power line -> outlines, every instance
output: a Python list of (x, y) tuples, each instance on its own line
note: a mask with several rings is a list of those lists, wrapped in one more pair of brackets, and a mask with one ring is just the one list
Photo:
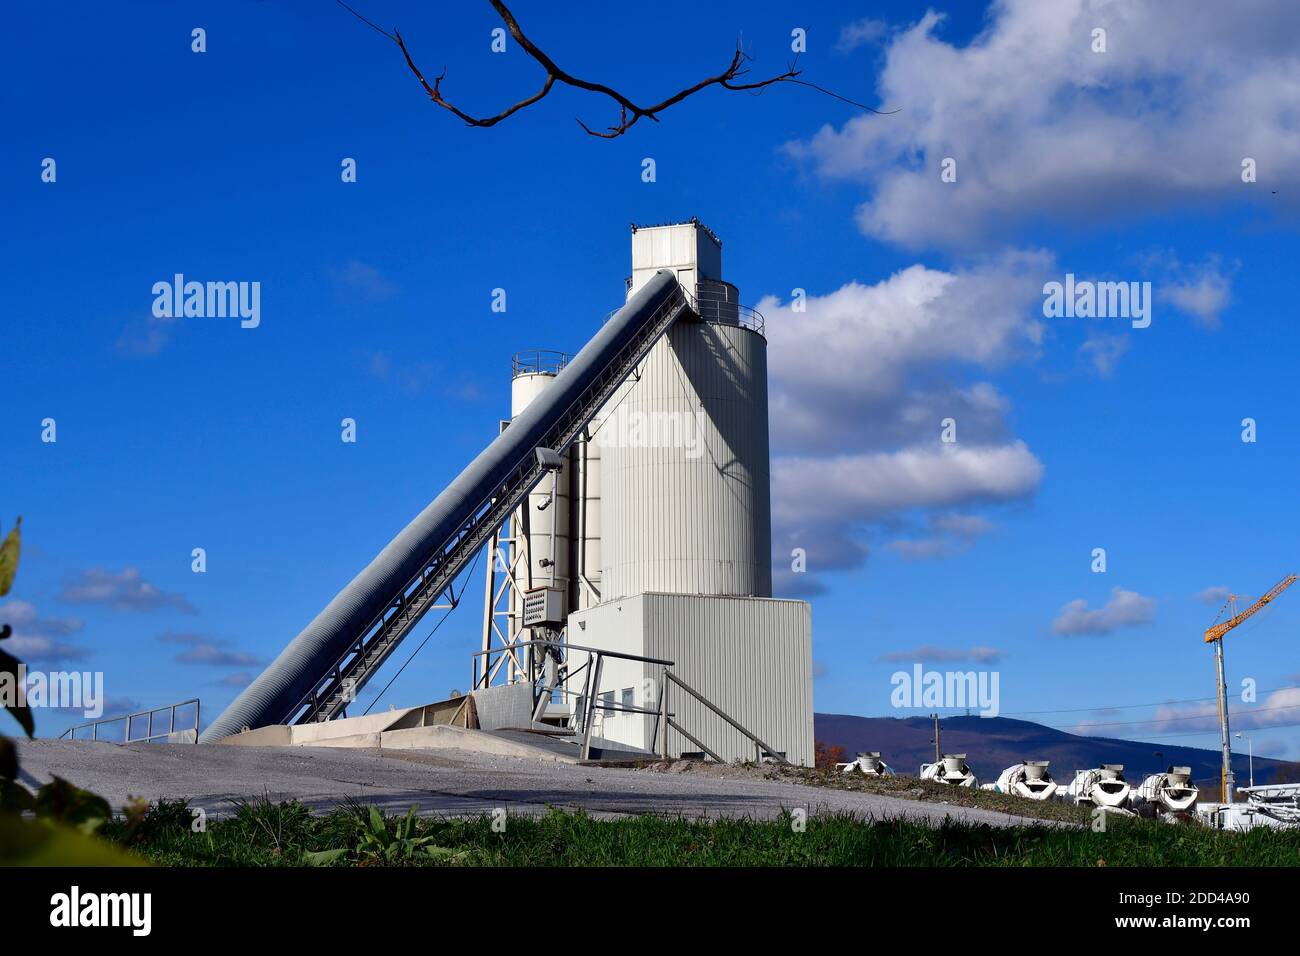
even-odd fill
[[(1216, 715), (1207, 713), (1164, 718), (1151, 718), (1140, 720), (1101, 722), (1086, 722), (1076, 726), (1092, 728), (1097, 727), (1160, 723), (1170, 723), (1179, 721), (1216, 719)], [(1300, 703), (1295, 704), (1253, 708), (1239, 711), (1235, 714), (1235, 719), (1254, 714), (1277, 710), (1300, 709)]]
[[(1165, 706), (1177, 704), (1210, 702), (1217, 701), (1217, 697), (1154, 701), (1129, 705), (1114, 705), (1063, 709), (1010, 712), (1004, 712), (1001, 716), (1021, 716), (1062, 713), (1077, 713), (1113, 710), (1135, 709), (1144, 707)], [(1275, 693), (1279, 691), (1298, 689), (1294, 686), (1288, 686), (1257, 692), (1265, 695)]]
[[(1185, 731), (1169, 733), (1159, 733), (1152, 736), (1160, 737), (1176, 737), (1219, 736), (1219, 729), (1215, 729), (1205, 731)], [(1300, 722), (1289, 722), (1285, 723), (1271, 724), (1266, 728), (1251, 728), (1254, 729), (1266, 729), (1300, 727)], [(1113, 738), (1126, 740), (1136, 743), (1158, 743), (1158, 741), (1134, 740), (1130, 738)], [(1286, 759), (1284, 758), (1269, 758), (1273, 759)]]

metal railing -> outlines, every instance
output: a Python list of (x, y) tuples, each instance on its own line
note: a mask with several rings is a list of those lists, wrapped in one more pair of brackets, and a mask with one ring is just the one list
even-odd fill
[[(765, 316), (756, 310), (728, 299), (725, 293), (713, 288), (697, 289), (694, 294), (683, 286), (682, 292), (700, 319), (719, 324), (739, 325), (765, 336)], [(613, 317), (620, 310), (616, 308), (607, 312), (604, 322)], [(628, 282), (629, 291), (631, 286), (631, 278)]]
[(765, 336), (765, 318), (760, 312), (729, 299), (723, 291), (711, 288), (699, 288), (695, 297), (696, 311), (703, 320), (716, 323), (738, 325)]
[(549, 349), (530, 349), (515, 353), (512, 359), (512, 378), (527, 374), (558, 374), (573, 359), (570, 353)]
[[(200, 700), (195, 698), (148, 710), (110, 718), (105, 718), (72, 727), (60, 735), (59, 739), (77, 740), (77, 731), (90, 730), (90, 740), (100, 740), (99, 727), (125, 721), (122, 743), (143, 742), (171, 737), (175, 733), (192, 729), (195, 733), (195, 743), (200, 723)], [(176, 710), (193, 705), (193, 727), (176, 728)], [(154, 714), (169, 712), (168, 730), (164, 732), (154, 733)], [(137, 737), (133, 736), (134, 721), (138, 718), (146, 718), (146, 731), (144, 736)]]
[[(674, 729), (719, 762), (725, 762), (673, 720), (668, 707), (668, 687), (671, 682), (684, 691), (752, 742), (755, 748), (755, 763), (761, 763), (764, 756), (769, 756), (783, 764), (790, 764), (784, 754), (763, 741), (671, 672), (665, 668), (663, 672), (663, 686), (661, 692), (661, 720), (664, 725)], [(658, 736), (661, 741), (661, 754), (666, 760), (667, 752), (666, 731)]]
[[(582, 737), (580, 760), (590, 760), (592, 730), (597, 711), (648, 715), (656, 718), (650, 750), (668, 759), (667, 731), (671, 728), (718, 763), (727, 763), (724, 759), (676, 721), (668, 705), (670, 684), (675, 685), (749, 740), (755, 747), (755, 763), (761, 763), (765, 755), (785, 765), (790, 763), (784, 754), (762, 740), (672, 672), (673, 661), (579, 645), (543, 640), (528, 640), (472, 653), (471, 688), (487, 687), (507, 657), (513, 657), (518, 649), (539, 646), (586, 653), (589, 659), (580, 667), (567, 673), (567, 679), (571, 680), (585, 671), (583, 690), (579, 694), (575, 717), (581, 712)], [(607, 704), (601, 700), (600, 682), (605, 657), (648, 664), (660, 668), (659, 697), (656, 706), (647, 708), (617, 704)], [(548, 700), (555, 687), (548, 685), (542, 689), (542, 698)], [(528, 654), (528, 659), (536, 671), (536, 655)], [(572, 690), (558, 689), (561, 694), (574, 696)], [(501, 654), (502, 658), (492, 665), (493, 654)], [(530, 683), (537, 680), (536, 674), (529, 673)]]

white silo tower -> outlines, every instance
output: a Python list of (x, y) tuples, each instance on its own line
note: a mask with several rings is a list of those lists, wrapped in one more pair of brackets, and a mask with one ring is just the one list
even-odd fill
[[(491, 545), (492, 563), (486, 581), (483, 651), (496, 645), (493, 631), (501, 644), (542, 636), (524, 627), (524, 595), (532, 589), (551, 588), (562, 592), (565, 612), (598, 603), (600, 578), (599, 527), (599, 450), (583, 438), (562, 459), (562, 467), (537, 485)], [(501, 424), (506, 428), (547, 388), (571, 357), (565, 353), (544, 348), (517, 352), (512, 361), (511, 418)], [(506, 682), (526, 679), (529, 650), (507, 658), (499, 678)]]
[[(581, 490), (574, 490), (574, 514), (599, 514), (599, 526), (588, 520), (586, 555), (599, 557), (598, 601), (569, 605), (568, 642), (675, 662), (671, 670), (734, 719), (797, 763), (812, 764), (811, 608), (803, 601), (772, 600), (769, 443), (766, 350), (762, 316), (740, 305), (738, 290), (722, 278), (721, 241), (705, 225), (694, 221), (633, 229), (629, 296), (661, 269), (672, 269), (695, 302), (701, 321), (675, 324), (592, 424), (587, 452), (600, 455)], [(680, 693), (669, 702), (679, 724), (724, 759), (754, 759), (754, 744), (691, 697)], [(643, 695), (658, 693), (655, 667), (607, 657), (599, 693), (611, 704), (654, 705)], [(606, 709), (599, 732), (606, 739), (644, 748), (657, 739), (652, 718)], [(673, 731), (667, 736), (670, 754), (699, 752), (698, 744)]]
[[(571, 580), (571, 525), (570, 502), (571, 461), (566, 460), (562, 468), (536, 486), (529, 495), (526, 510), (522, 507), (515, 513), (511, 554), (528, 560), (515, 571), (523, 587), (550, 586), (568, 592)], [(563, 353), (537, 349), (519, 353), (514, 357), (511, 390), (511, 417), (516, 419), (554, 378), (569, 358)], [(520, 595), (515, 594), (516, 615), (522, 613)]]
[(686, 289), (697, 297), (702, 322), (676, 324), (653, 348), (633, 380), (629, 380), (609, 403), (594, 440), (601, 453), (602, 601), (644, 592), (771, 597), (771, 546), (766, 344), (759, 315), (739, 305), (737, 289), (721, 279), (721, 245), (716, 236), (699, 222), (635, 229), (629, 296), (660, 269), (673, 268)]
[[(544, 635), (523, 627), (524, 592), (551, 585), (562, 597), (568, 645), (673, 662), (671, 672), (772, 749), (799, 765), (813, 762), (811, 612), (807, 602), (771, 599), (770, 479), (766, 347), (761, 316), (740, 304), (738, 289), (722, 278), (721, 242), (703, 223), (692, 222), (633, 228), (629, 297), (660, 270), (671, 269), (694, 302), (700, 320), (678, 322), (662, 337), (563, 457), (561, 470), (543, 479), (491, 549), (497, 557), (488, 576), (483, 648)], [(669, 691), (669, 711), (680, 728), (660, 737), (654, 717), (623, 708), (656, 709), (663, 693), (662, 667), (626, 657), (604, 657), (594, 695), (600, 698), (598, 736), (608, 742), (679, 755), (706, 751), (727, 759), (755, 759), (756, 742), (689, 693)], [(517, 416), (549, 385), (566, 360), (561, 354), (534, 351), (516, 356), (512, 381), (512, 417)], [(586, 651), (569, 650), (566, 700), (549, 706), (548, 714), (582, 712), (594, 669)], [(528, 680), (533, 669), (526, 651), (495, 680)]]

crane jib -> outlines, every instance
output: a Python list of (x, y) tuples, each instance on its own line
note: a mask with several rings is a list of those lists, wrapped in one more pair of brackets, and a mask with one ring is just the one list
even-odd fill
[(1204, 638), (1205, 643), (1211, 643), (1222, 638), (1228, 632), (1262, 609), (1295, 582), (1299, 576), (1292, 574), (1285, 577), (1248, 608), (1232, 617), (1228, 620), (1212, 626), (1205, 631)]

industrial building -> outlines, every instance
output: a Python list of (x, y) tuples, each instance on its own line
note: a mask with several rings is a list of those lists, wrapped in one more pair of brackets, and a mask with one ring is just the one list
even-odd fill
[(420, 723), (436, 713), (488, 732), (523, 732), (570, 741), (583, 758), (612, 754), (813, 761), (811, 614), (806, 602), (773, 599), (766, 341), (762, 316), (740, 304), (739, 290), (722, 277), (722, 243), (705, 225), (693, 221), (632, 229), (632, 262), (623, 305), (576, 355), (540, 350), (517, 353), (512, 364), (511, 414), (487, 448), (343, 590), (203, 734), (207, 741), (270, 725), (317, 723), (342, 718), (362, 687), (427, 611), (460, 604), (456, 583), (475, 555), (487, 550), (482, 646), (473, 663), (471, 706), (420, 708)]

